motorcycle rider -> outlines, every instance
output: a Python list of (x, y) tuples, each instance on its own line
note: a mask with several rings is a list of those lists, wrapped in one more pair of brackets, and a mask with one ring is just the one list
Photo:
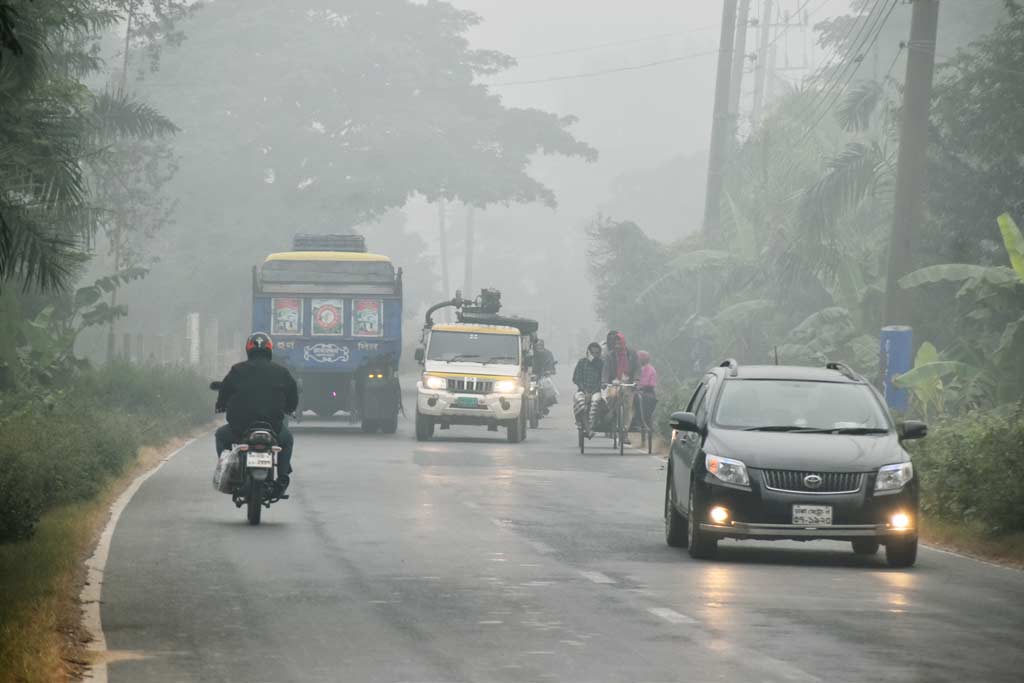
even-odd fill
[(587, 403), (586, 414), (586, 429), (588, 438), (593, 436), (593, 428), (597, 409), (601, 399), (601, 388), (603, 369), (602, 349), (600, 344), (595, 341), (588, 344), (586, 356), (578, 361), (573, 373), (572, 382), (577, 388), (577, 401), (581, 397)]
[(542, 415), (547, 415), (551, 406), (557, 403), (557, 392), (552, 379), (548, 376), (556, 374), (556, 362), (552, 352), (547, 349), (543, 339), (537, 339), (534, 344), (532, 365), (533, 375), (537, 378), (541, 393), (540, 409)]
[(223, 380), (217, 397), (216, 412), (226, 412), (227, 423), (216, 430), (215, 437), (217, 455), (231, 448), (232, 444), (240, 441), (253, 422), (265, 422), (271, 425), (281, 450), (278, 456), (278, 487), (281, 494), (287, 489), (292, 471), (290, 464), (294, 441), (285, 421), (285, 415), (296, 410), (298, 403), (298, 388), (295, 380), (287, 369), (272, 361), (273, 342), (269, 335), (258, 331), (248, 337), (245, 348), (248, 359), (233, 366)]

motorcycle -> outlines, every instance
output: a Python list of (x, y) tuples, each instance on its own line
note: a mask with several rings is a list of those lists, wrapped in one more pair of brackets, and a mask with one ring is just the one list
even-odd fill
[[(260, 525), (262, 509), (290, 496), (280, 491), (278, 484), (278, 456), (282, 449), (270, 424), (263, 422), (256, 422), (249, 426), (240, 442), (233, 444), (231, 450), (221, 453), (213, 482), (216, 490), (230, 494), (237, 508), (246, 507), (247, 519), (250, 525)], [(219, 391), (221, 382), (213, 382), (209, 385), (212, 390)]]

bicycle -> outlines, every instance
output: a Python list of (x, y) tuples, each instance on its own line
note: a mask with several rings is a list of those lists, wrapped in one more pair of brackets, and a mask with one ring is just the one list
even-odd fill
[(625, 441), (628, 435), (628, 431), (629, 425), (625, 422), (626, 403), (622, 395), (622, 390), (627, 389), (635, 389), (638, 383), (623, 383), (616, 380), (610, 385), (602, 385), (602, 388), (612, 387), (616, 389), (614, 396), (614, 405), (611, 406), (611, 410), (614, 416), (613, 449), (618, 448), (620, 456), (624, 455)]

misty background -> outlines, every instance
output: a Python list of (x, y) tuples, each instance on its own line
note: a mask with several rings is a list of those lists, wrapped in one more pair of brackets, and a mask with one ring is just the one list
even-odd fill
[[(451, 4), (476, 14), (479, 21), (464, 34), (472, 48), (499, 51), (518, 60), (515, 66), (480, 79), (509, 107), (534, 108), (577, 119), (568, 130), (600, 153), (597, 161), (535, 154), (527, 172), (554, 192), (557, 208), (537, 203), (498, 203), (475, 211), (475, 275), (467, 284), (464, 269), (467, 208), (458, 201), (445, 203), (449, 267), (448, 291), (442, 291), (437, 204), (417, 195), (371, 222), (357, 223), (324, 197), (333, 181), (310, 166), (325, 163), (321, 130), (340, 124), (320, 96), (345, 84), (337, 72), (343, 56), (331, 33), (339, 20), (326, 3), (273, 3), (268, 0), (214, 0), (178, 25), (185, 40), (162, 51), (156, 71), (139, 59), (126, 76), (133, 90), (182, 129), (166, 143), (175, 171), (161, 187), (165, 221), (138, 243), (138, 262), (151, 272), (122, 291), (130, 313), (117, 330), (166, 335), (180, 330), (189, 311), (218, 318), (224, 339), (239, 340), (248, 329), (251, 268), (269, 253), (288, 249), (296, 232), (364, 231), (370, 250), (391, 256), (406, 272), (407, 344), (413, 342), (423, 308), (469, 284), (474, 292), (484, 285), (503, 290), (506, 313), (538, 317), (550, 346), (565, 367), (590, 339), (600, 339), (613, 322), (595, 315), (595, 288), (588, 274), (588, 228), (598, 217), (635, 222), (647, 236), (666, 243), (699, 231), (703, 208), (721, 2), (644, 0), (628, 3), (457, 0)], [(776, 7), (793, 15), (778, 39), (776, 97), (828, 63), (835, 53), (818, 45), (816, 25), (852, 11), (847, 0), (781, 0)], [(951, 51), (989, 29), (1003, 12), (1001, 0), (943, 3), (938, 52)], [(908, 32), (910, 6), (900, 3), (880, 36), (871, 66), (876, 72), (889, 64)], [(753, 61), (745, 69), (739, 128), (749, 133)], [(79, 343), (95, 358), (103, 357), (105, 330), (89, 330)], [(111, 264), (101, 236), (92, 269), (109, 273)], [(104, 43), (109, 63), (117, 64), (123, 54), (116, 34)], [(757, 29), (749, 28), (746, 52), (756, 51)], [(751, 19), (757, 21), (760, 2), (753, 2)]]

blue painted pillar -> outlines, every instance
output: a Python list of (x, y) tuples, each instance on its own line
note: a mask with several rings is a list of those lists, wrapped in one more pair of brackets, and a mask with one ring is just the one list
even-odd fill
[(896, 412), (903, 413), (908, 410), (909, 394), (907, 390), (894, 387), (892, 383), (892, 378), (913, 369), (912, 327), (907, 326), (888, 326), (881, 329), (880, 344), (880, 358), (883, 381), (883, 392), (890, 409)]

